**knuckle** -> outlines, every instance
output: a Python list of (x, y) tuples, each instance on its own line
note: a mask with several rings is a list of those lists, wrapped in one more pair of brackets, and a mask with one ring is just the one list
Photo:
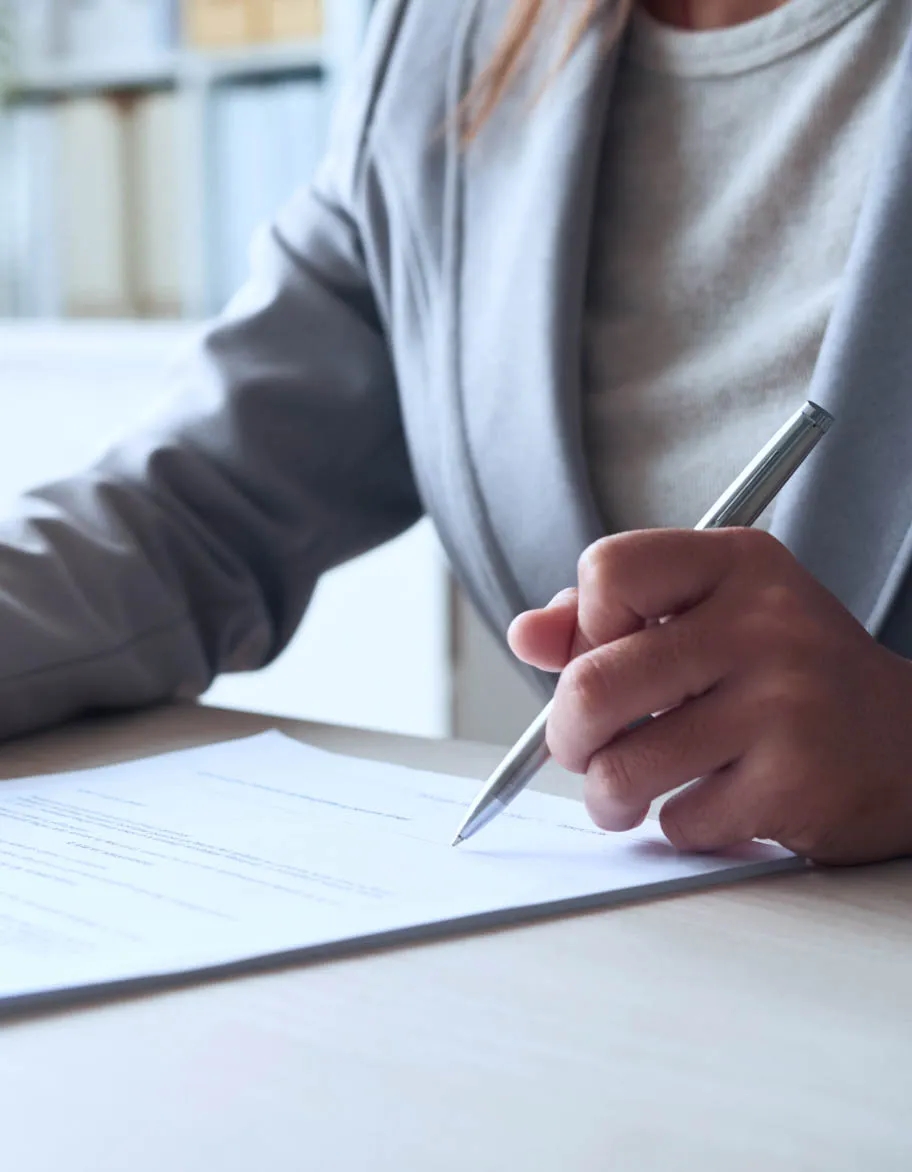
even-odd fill
[(793, 729), (804, 730), (811, 728), (817, 722), (812, 720), (816, 704), (803, 673), (788, 671), (779, 671), (767, 674), (751, 688), (750, 709), (761, 726), (771, 731), (788, 732)]
[(587, 547), (579, 556), (577, 566), (578, 578), (581, 582), (596, 573), (605, 555), (605, 550), (610, 546), (611, 538), (606, 537), (598, 540)]
[(642, 661), (649, 678), (677, 680), (682, 698), (700, 695), (707, 687), (707, 674), (714, 676), (722, 671), (728, 660), (728, 649), (723, 641), (695, 624), (673, 620), (654, 630), (654, 638), (643, 642), (644, 650)]
[(604, 712), (608, 699), (608, 682), (599, 657), (591, 652), (579, 656), (568, 665), (563, 674), (562, 682), (570, 703), (582, 721), (587, 723)]
[(627, 806), (638, 805), (641, 800), (639, 779), (640, 773), (635, 764), (626, 753), (609, 748), (596, 754), (591, 763), (588, 776), (592, 785), (620, 805)]
[(578, 565), (578, 574), (580, 585), (597, 596), (616, 590), (625, 579), (632, 549), (636, 542), (636, 534), (617, 534), (600, 539), (586, 549), (580, 557)]
[(796, 630), (801, 614), (801, 605), (793, 589), (780, 580), (765, 584), (760, 590), (757, 602), (758, 608), (765, 617), (770, 630), (779, 635), (789, 635)]
[(660, 825), (664, 834), (672, 845), (682, 851), (695, 850), (701, 845), (698, 841), (691, 820), (687, 816), (686, 811), (682, 809), (682, 803), (677, 801), (668, 801), (662, 808), (660, 815)]
[(741, 648), (754, 657), (788, 657), (800, 648), (803, 640), (804, 623), (801, 605), (793, 590), (781, 581), (758, 586), (754, 591), (749, 605), (740, 608), (737, 626)]
[(753, 564), (778, 564), (788, 553), (780, 541), (765, 530), (753, 527), (742, 527), (723, 531), (731, 536), (729, 539), (739, 557)]

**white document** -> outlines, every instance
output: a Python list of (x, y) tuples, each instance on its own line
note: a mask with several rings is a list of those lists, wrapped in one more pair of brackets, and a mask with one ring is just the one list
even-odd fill
[(0, 1003), (90, 988), (247, 966), (266, 958), (328, 952), (353, 942), (440, 933), (446, 925), (524, 918), (559, 908), (577, 908), (803, 866), (781, 848), (756, 843), (724, 856), (685, 856), (673, 850), (655, 824), (615, 837), (592, 827), (580, 803), (528, 791), (479, 835), (455, 850), (449, 844), (459, 819), (479, 787), (476, 782), (339, 756), (305, 746), (274, 732), (235, 742), (70, 774), (0, 783)]

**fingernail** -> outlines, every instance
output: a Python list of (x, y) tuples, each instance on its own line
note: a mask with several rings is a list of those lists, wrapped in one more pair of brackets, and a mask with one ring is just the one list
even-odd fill
[(563, 590), (554, 596), (544, 609), (549, 609), (561, 606), (575, 597), (576, 592), (575, 588), (570, 587)]

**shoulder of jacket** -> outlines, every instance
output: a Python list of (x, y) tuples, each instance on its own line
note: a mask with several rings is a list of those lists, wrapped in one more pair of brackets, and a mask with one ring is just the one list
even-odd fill
[(430, 167), (448, 119), (453, 115), (457, 89), (464, 90), (500, 33), (512, 0), (377, 0), (359, 58), (347, 77), (336, 105), (326, 160), (327, 172), (340, 202), (354, 209), (360, 202), (378, 156), (397, 155), (406, 173), (415, 174), (425, 162)]
[(440, 68), (452, 50), (452, 46), (472, 0), (378, 0), (371, 16), (364, 44), (356, 64), (346, 82), (336, 110), (336, 131), (362, 153), (373, 129), (383, 99), (390, 90), (399, 90), (414, 103), (428, 105), (434, 101), (434, 89), (442, 91), (446, 83), (446, 70)]

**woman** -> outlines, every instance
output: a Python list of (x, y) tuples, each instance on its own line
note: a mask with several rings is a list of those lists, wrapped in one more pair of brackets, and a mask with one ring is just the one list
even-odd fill
[[(911, 0), (651, 0), (611, 46), (620, 10), (583, 0), (381, 0), (359, 70), (339, 110), (331, 147), (314, 189), (300, 194), (256, 243), (251, 280), (208, 334), (170, 411), (83, 476), (33, 494), (3, 530), (0, 553), (3, 733), (21, 732), (93, 707), (132, 705), (203, 691), (217, 672), (257, 667), (279, 651), (297, 626), (319, 574), (431, 513), (463, 583), (523, 661), (560, 676), (548, 740), (559, 762), (585, 775), (591, 814), (608, 831), (634, 826), (654, 797), (698, 777), (664, 806), (663, 826), (674, 844), (704, 849), (763, 835), (825, 862), (885, 859), (912, 849), (912, 582), (909, 576), (912, 373), (912, 66), (905, 48), (912, 22)], [(839, 424), (778, 501), (770, 533), (686, 529), (807, 393), (832, 410)], [(617, 735), (643, 712), (663, 712), (651, 725)]]

